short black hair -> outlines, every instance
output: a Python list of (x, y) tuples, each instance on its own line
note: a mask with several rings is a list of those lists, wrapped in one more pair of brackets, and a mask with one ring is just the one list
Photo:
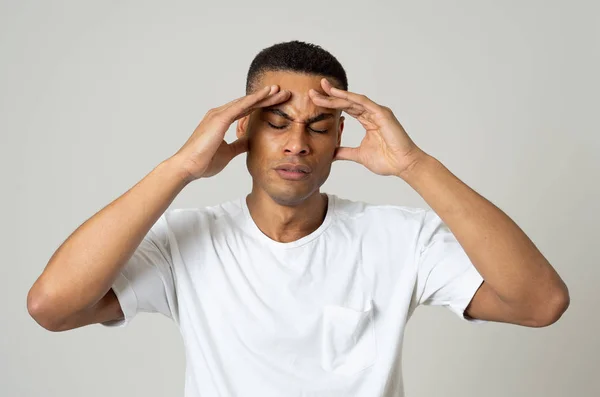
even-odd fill
[(348, 90), (348, 83), (346, 73), (339, 61), (330, 53), (319, 46), (314, 44), (294, 40), (276, 44), (262, 50), (256, 55), (251, 64), (247, 75), (246, 84), (246, 93), (249, 94), (257, 89), (256, 84), (263, 74), (270, 71), (287, 71), (307, 74), (318, 75), (334, 79), (333, 84), (338, 83), (341, 89)]

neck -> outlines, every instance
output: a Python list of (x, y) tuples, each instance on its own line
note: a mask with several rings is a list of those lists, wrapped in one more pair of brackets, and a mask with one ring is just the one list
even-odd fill
[(258, 228), (267, 236), (273, 240), (284, 243), (295, 241), (310, 234), (317, 229), (323, 222), (327, 213), (328, 199), (327, 195), (317, 192), (301, 202), (293, 205), (284, 205), (276, 202), (266, 193), (253, 190), (246, 198), (246, 202), (251, 216)]

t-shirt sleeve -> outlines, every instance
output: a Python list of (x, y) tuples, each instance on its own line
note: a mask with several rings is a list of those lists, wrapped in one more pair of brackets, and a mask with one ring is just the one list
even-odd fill
[(417, 290), (418, 304), (436, 306), (445, 306), (462, 319), (470, 322), (482, 323), (487, 321), (465, 317), (465, 310), (483, 281), (482, 277), (474, 266), (464, 250), (448, 227), (433, 210), (426, 210), (424, 219), (418, 240), (419, 250), (417, 277)]
[(140, 312), (160, 313), (171, 319), (176, 319), (177, 304), (172, 260), (169, 242), (169, 228), (164, 213), (151, 228), (117, 277), (112, 286), (124, 314), (124, 319), (101, 323), (103, 325), (109, 327), (124, 327)]

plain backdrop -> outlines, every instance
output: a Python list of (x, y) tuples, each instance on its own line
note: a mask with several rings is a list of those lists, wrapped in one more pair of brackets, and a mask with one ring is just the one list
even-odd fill
[[(184, 144), (207, 110), (243, 95), (247, 68), (258, 51), (278, 42), (296, 39), (321, 45), (335, 55), (348, 71), (350, 89), (391, 108), (418, 146), (444, 163), (452, 172), (507, 213), (525, 231), (570, 286), (571, 307), (554, 326), (538, 329), (495, 323), (469, 325), (444, 308), (419, 308), (408, 325), (403, 360), (407, 396), (510, 396), (600, 396), (599, 257), (598, 252), (600, 143), (598, 123), (600, 82), (600, 7), (596, 1), (346, 1), (248, 2), (107, 1), (15, 1), (0, 1), (0, 153), (2, 228), (0, 359), (0, 396), (182, 396), (186, 356), (176, 324), (159, 315), (141, 314), (125, 329), (110, 329), (95, 325), (61, 333), (46, 332), (26, 313), (26, 293), (60, 244), (84, 221), (118, 197)], [(428, 207), (422, 198), (399, 178), (377, 176), (352, 162), (336, 162), (322, 191), (361, 201)], [(193, 182), (176, 199), (170, 208), (209, 206), (248, 193), (251, 183), (242, 154), (215, 178)], [(364, 133), (359, 124), (348, 116), (343, 145), (358, 145)], [(232, 127), (225, 138), (235, 138)]]

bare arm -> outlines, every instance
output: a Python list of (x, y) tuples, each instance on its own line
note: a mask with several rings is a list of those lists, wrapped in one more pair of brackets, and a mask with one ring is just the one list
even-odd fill
[(534, 327), (547, 326), (557, 321), (569, 306), (569, 295), (568, 288), (552, 266), (518, 225), (502, 211), (461, 181), (436, 159), (427, 154), (411, 170), (403, 175), (403, 179), (414, 188), (449, 227), (485, 281), (476, 293), (465, 313), (468, 317)]
[(209, 111), (180, 150), (174, 155), (160, 164), (132, 188), (77, 228), (51, 257), (43, 272), (28, 292), (27, 305), (30, 315), (43, 327), (52, 331), (62, 331), (89, 324), (120, 319), (123, 315), (118, 300), (111, 288), (119, 273), (133, 255), (145, 236), (174, 199), (187, 184), (195, 180), (216, 175), (236, 156), (248, 150), (248, 136), (243, 136), (228, 145), (223, 137), (233, 122), (249, 115), (253, 110), (285, 101), (290, 97), (290, 91), (280, 91), (278, 86), (270, 86)]
[(312, 89), (309, 93), (315, 105), (343, 110), (358, 120), (366, 130), (366, 134), (359, 147), (338, 147), (334, 159), (356, 161), (378, 175), (397, 175), (418, 192), (453, 233), (476, 269), (485, 280), (477, 291), (465, 313), (469, 317), (536, 327), (547, 326), (557, 321), (568, 307), (570, 300), (568, 288), (552, 266), (518, 225), (502, 211), (455, 176), (439, 161), (422, 150), (414, 143), (390, 109), (374, 102), (365, 96), (336, 88), (324, 78), (321, 83), (326, 96)]
[(132, 188), (93, 216), (74, 231), (52, 256), (43, 272), (31, 288), (27, 298), (27, 306), (32, 317), (45, 328), (51, 330), (61, 330), (76, 317), (82, 318), (91, 307), (102, 308), (105, 318), (107, 313), (111, 314), (104, 321), (118, 318), (121, 314), (113, 294), (102, 300), (110, 289), (119, 272), (141, 242), (152, 226), (186, 185), (186, 179), (175, 159), (171, 158), (160, 164)]

